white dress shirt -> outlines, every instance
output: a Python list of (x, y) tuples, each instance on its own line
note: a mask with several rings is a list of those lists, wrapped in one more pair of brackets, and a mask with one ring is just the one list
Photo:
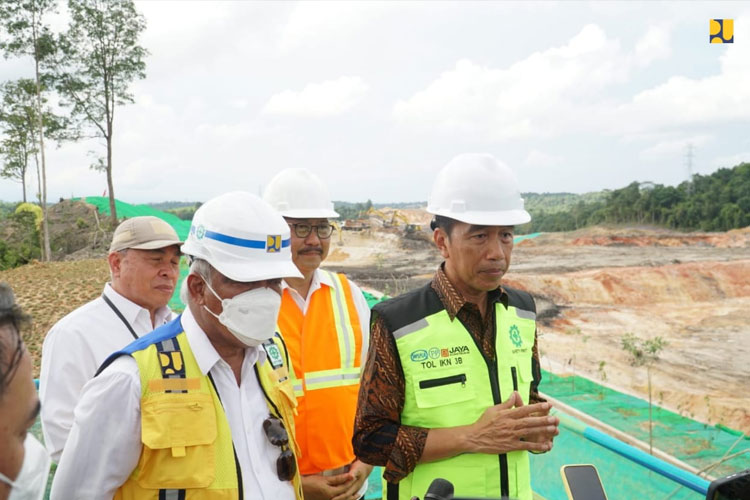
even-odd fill
[[(370, 319), (370, 309), (364, 296), (360, 288), (350, 280), (347, 280), (351, 288), (351, 292), (355, 307), (358, 314), (362, 336), (361, 359), (363, 366), (365, 361), (369, 345)], [(313, 274), (309, 290), (307, 296), (303, 298), (299, 292), (288, 285), (286, 281), (282, 279), (282, 291), (287, 290), (291, 297), (300, 309), (304, 315), (307, 311), (313, 293), (324, 285), (332, 288), (333, 284), (328, 274), (316, 269)]]
[[(55, 500), (79, 500), (112, 499), (116, 491), (127, 479), (137, 465), (141, 451), (141, 421), (140, 408), (141, 386), (137, 362), (130, 356), (121, 356), (98, 376), (84, 386), (80, 402), (75, 410), (75, 420), (54, 479), (50, 499)], [(275, 464), (282, 450), (270, 443), (262, 429), (262, 423), (269, 415), (268, 407), (253, 368), (254, 363), (265, 363), (265, 350), (247, 347), (241, 371), (241, 381), (239, 386), (230, 367), (219, 355), (188, 309), (181, 317), (182, 325), (201, 372), (212, 375), (227, 417), (241, 470), (244, 495), (246, 499), (274, 500), (294, 500), (295, 496), (292, 483), (278, 480)]]
[[(43, 343), (40, 378), (41, 419), (45, 444), (54, 462), (58, 462), (73, 422), (73, 413), (84, 384), (93, 377), (101, 363), (111, 354), (126, 346), (135, 339), (124, 323), (101, 296), (70, 313), (57, 322), (49, 331)], [(153, 326), (149, 311), (124, 297), (106, 283), (103, 292), (121, 313), (139, 337), (171, 320), (173, 315), (168, 306), (156, 310)]]

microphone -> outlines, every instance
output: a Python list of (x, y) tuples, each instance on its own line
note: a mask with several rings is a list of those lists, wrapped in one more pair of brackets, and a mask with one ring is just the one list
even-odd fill
[(436, 478), (431, 483), (425, 495), (424, 500), (448, 500), (453, 499), (454, 488), (452, 483), (442, 478)]

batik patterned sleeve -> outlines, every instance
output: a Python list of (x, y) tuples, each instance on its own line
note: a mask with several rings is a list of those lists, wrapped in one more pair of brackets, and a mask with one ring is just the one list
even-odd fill
[(404, 405), (404, 378), (394, 340), (384, 321), (374, 313), (371, 325), (370, 348), (362, 376), (354, 428), (353, 444), (355, 455), (366, 464), (385, 466), (384, 478), (391, 482), (398, 482), (413, 470), (422, 454), (428, 433), (428, 429), (402, 425), (399, 419)]

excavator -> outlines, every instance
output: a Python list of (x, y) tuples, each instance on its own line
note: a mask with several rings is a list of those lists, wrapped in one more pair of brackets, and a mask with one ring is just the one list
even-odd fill
[(418, 224), (412, 224), (406, 216), (397, 210), (394, 210), (389, 213), (370, 207), (366, 213), (364, 214), (379, 221), (384, 228), (398, 228), (400, 224), (403, 224), (405, 233), (408, 234), (420, 231), (422, 226)]

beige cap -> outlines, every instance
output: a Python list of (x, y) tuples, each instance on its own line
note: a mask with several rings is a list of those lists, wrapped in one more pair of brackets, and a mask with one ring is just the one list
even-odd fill
[(119, 224), (114, 233), (112, 242), (110, 248), (110, 253), (127, 249), (142, 249), (149, 250), (162, 248), (173, 245), (179, 245), (182, 243), (171, 225), (159, 218), (154, 216), (141, 216), (128, 219)]

